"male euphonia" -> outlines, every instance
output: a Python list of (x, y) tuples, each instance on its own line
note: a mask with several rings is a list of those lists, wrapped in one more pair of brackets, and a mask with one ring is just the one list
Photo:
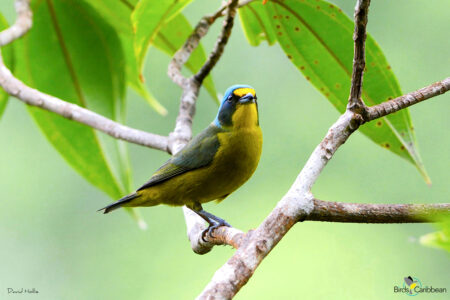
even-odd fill
[(160, 204), (179, 206), (186, 205), (209, 223), (209, 229), (224, 225), (229, 226), (227, 222), (203, 210), (202, 204), (214, 200), (221, 201), (247, 181), (255, 171), (260, 158), (262, 147), (262, 134), (259, 124), (258, 110), (255, 90), (247, 85), (234, 85), (227, 90), (224, 96), (215, 119), (210, 125), (188, 143), (183, 149), (173, 156), (154, 173), (150, 180), (135, 192), (102, 209), (106, 213), (121, 207), (154, 206)]

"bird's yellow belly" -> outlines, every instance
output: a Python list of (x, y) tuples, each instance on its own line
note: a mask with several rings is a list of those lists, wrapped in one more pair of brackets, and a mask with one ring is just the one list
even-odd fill
[(191, 203), (203, 203), (223, 198), (237, 189), (249, 179), (256, 169), (260, 158), (262, 146), (262, 134), (259, 126), (255, 126), (250, 128), (242, 129), (229, 132), (219, 133), (218, 135), (221, 146), (215, 156), (211, 165), (179, 175), (142, 191), (141, 197), (137, 199), (133, 206), (151, 206), (159, 204), (175, 205), (179, 206)]

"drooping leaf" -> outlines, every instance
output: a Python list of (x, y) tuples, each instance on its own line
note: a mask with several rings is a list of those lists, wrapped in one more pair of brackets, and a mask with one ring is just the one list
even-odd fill
[[(125, 79), (123, 50), (116, 32), (100, 18), (98, 14), (83, 2), (72, 0), (32, 1), (34, 20), (32, 29), (23, 39), (19, 47), (20, 59), (18, 74), (28, 84), (44, 92), (92, 110), (120, 122), (124, 122), (124, 99)], [(93, 185), (102, 190), (115, 200), (130, 191), (131, 173), (125, 146), (122, 142), (95, 131), (89, 127), (35, 107), (30, 107), (29, 111), (49, 141), (71, 166)]]
[[(5, 65), (12, 71), (13, 71), (14, 55), (13, 48), (12, 44), (9, 44), (8, 46), (2, 47), (1, 52)], [(6, 107), (8, 100), (9, 96), (0, 86), (0, 119)], [(9, 26), (6, 20), (0, 12), (0, 31), (1, 31), (9, 27)]]
[[(263, 7), (259, 0), (250, 4), (254, 11), (261, 12), (263, 8), (270, 19), (278, 41), (288, 58), (321, 93), (341, 112), (345, 112), (350, 86), (352, 69), (353, 49), (353, 22), (336, 6), (325, 1), (307, 0), (271, 0)], [(404, 109), (396, 113), (364, 125), (359, 130), (376, 143), (414, 164), (428, 183), (429, 180), (418, 152), (410, 115), (408, 110)], [(382, 51), (372, 37), (368, 35), (366, 45), (366, 67), (362, 97), (366, 104), (371, 105), (377, 104), (402, 95), (399, 85)]]

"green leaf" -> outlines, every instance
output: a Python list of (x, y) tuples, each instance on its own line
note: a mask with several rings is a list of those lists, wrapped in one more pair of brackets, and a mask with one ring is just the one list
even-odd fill
[(423, 245), (436, 248), (446, 250), (444, 251), (450, 252), (450, 215), (448, 214), (439, 218), (439, 222), (435, 226), (440, 230), (425, 235), (420, 238), (420, 243)]
[(134, 47), (137, 60), (137, 65), (142, 68), (145, 56), (149, 47), (153, 42), (156, 37), (159, 30), (181, 11), (184, 7), (193, 0), (162, 0), (158, 1), (146, 0), (140, 0), (136, 6), (131, 18), (133, 27), (135, 34)]
[[(282, 48), (290, 60), (319, 91), (341, 112), (345, 112), (350, 86), (352, 69), (353, 49), (353, 23), (338, 7), (325, 1), (307, 0), (271, 0), (264, 7), (271, 20), (272, 27)], [(428, 183), (429, 179), (419, 156), (409, 111), (405, 109), (360, 127), (360, 131), (376, 143), (414, 164)], [(371, 105), (377, 104), (402, 95), (399, 85), (382, 51), (372, 37), (368, 35), (366, 45), (366, 67), (362, 97), (366, 104)], [(257, 13), (263, 9), (260, 1), (249, 4)]]
[[(164, 26), (160, 30), (154, 41), (154, 46), (170, 56), (173, 56), (177, 50), (181, 48), (193, 30), (189, 22), (182, 14), (178, 14)], [(197, 48), (193, 52), (185, 65), (192, 73), (198, 72), (207, 59), (202, 44), (199, 44)], [(211, 76), (209, 75), (204, 80), (203, 84), (208, 92), (215, 101), (219, 104), (219, 100), (217, 97), (217, 93)]]
[(246, 5), (239, 8), (239, 15), (242, 26), (247, 39), (250, 45), (254, 46), (258, 46), (262, 41), (266, 40), (269, 45), (273, 45), (277, 39), (274, 31), (269, 17), (264, 6), (262, 5)]
[[(10, 44), (5, 47), (2, 47), (1, 52), (5, 64), (12, 72), (13, 70), (14, 54), (12, 46), (12, 44)], [(0, 86), (0, 119), (6, 107), (8, 100), (9, 96)], [(0, 12), (0, 31), (5, 29), (9, 27), (9, 26), (6, 20)]]
[(134, 9), (135, 5), (137, 4), (138, 0), (83, 0), (93, 7), (102, 17), (103, 19), (116, 29), (119, 33), (123, 33), (128, 34), (132, 32), (131, 19), (131, 13)]
[[(125, 110), (124, 95), (125, 86), (124, 55), (117, 33), (107, 24), (88, 6), (82, 2), (74, 0), (48, 0), (31, 2), (34, 17), (33, 28), (22, 40), (20, 46), (20, 62), (18, 74), (30, 85), (41, 91), (95, 111), (109, 118), (123, 122)], [(97, 132), (89, 127), (66, 119), (60, 116), (35, 107), (30, 107), (29, 111), (49, 141), (71, 166), (89, 182), (106, 193), (115, 200), (130, 191), (131, 179), (131, 172), (124, 143)], [(136, 219), (136, 214), (132, 213)]]
[(125, 0), (121, 1), (117, 0), (83, 0), (95, 9), (102, 18), (119, 33), (126, 61), (125, 66), (127, 82), (140, 96), (144, 98), (155, 111), (162, 115), (166, 115), (167, 111), (146, 88), (144, 82), (143, 78), (140, 74), (138, 69), (133, 44), (134, 46), (134, 35), (131, 22), (131, 14), (138, 0)]

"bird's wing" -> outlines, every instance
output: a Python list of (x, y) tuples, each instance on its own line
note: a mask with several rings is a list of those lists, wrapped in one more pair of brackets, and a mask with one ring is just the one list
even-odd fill
[(212, 161), (220, 145), (217, 135), (217, 133), (223, 131), (212, 124), (203, 131), (193, 139), (179, 152), (170, 159), (155, 172), (148, 182), (147, 182), (137, 190), (139, 191), (152, 186), (184, 173), (209, 165)]

